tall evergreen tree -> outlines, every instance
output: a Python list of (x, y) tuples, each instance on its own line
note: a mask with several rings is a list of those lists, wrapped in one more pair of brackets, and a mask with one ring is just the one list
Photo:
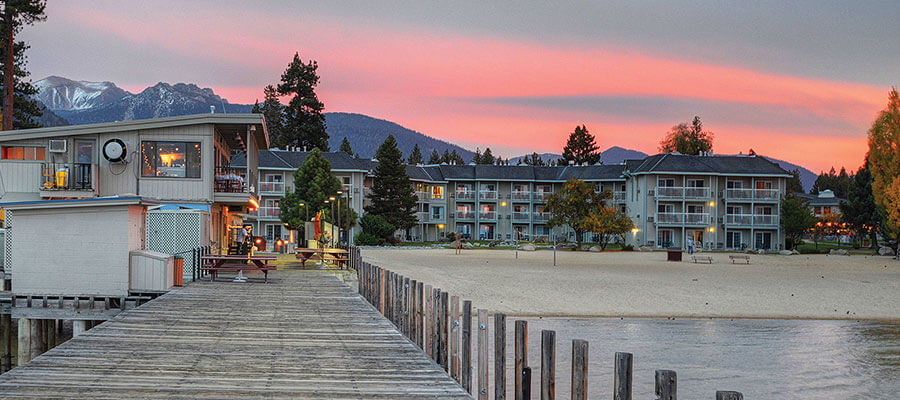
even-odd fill
[(870, 244), (872, 248), (877, 248), (877, 232), (883, 217), (879, 211), (872, 190), (872, 177), (868, 167), (868, 159), (865, 164), (859, 169), (852, 179), (848, 191), (848, 202), (840, 202), (841, 215), (842, 219), (860, 239), (867, 236), (870, 238)]
[(464, 159), (457, 153), (455, 149), (450, 153), (449, 157), (450, 161), (450, 164), (459, 165), (464, 165), (465, 163)]
[(414, 144), (414, 147), (411, 152), (406, 162), (410, 165), (416, 165), (423, 164), (423, 158), (420, 150), (418, 144)]
[(699, 116), (695, 116), (693, 120), (690, 124), (682, 123), (675, 126), (669, 131), (660, 143), (659, 150), (664, 153), (677, 152), (690, 155), (697, 155), (702, 152), (711, 151), (712, 147), (714, 134), (712, 132), (703, 130)]
[(328, 138), (323, 111), (324, 105), (317, 97), (315, 89), (319, 81), (317, 70), (318, 66), (316, 61), (312, 60), (307, 63), (302, 62), (297, 52), (281, 77), (281, 82), (277, 87), (277, 91), (280, 96), (291, 96), (290, 100), (284, 110), (284, 130), (280, 140), (276, 145), (280, 147), (290, 145), (311, 148), (318, 148), (323, 151), (329, 151)]
[(417, 205), (417, 199), (413, 190), (412, 184), (403, 163), (402, 154), (398, 148), (397, 143), (393, 135), (389, 136), (376, 152), (378, 163), (374, 171), (373, 185), (370, 197), (370, 204), (365, 208), (366, 212), (382, 217), (385, 221), (398, 229), (406, 229), (415, 225), (417, 221), (415, 213)]
[(484, 152), (476, 163), (477, 164), (489, 165), (494, 164), (496, 160), (491, 151), (490, 148), (486, 148)]
[(822, 191), (827, 190), (831, 190), (837, 198), (847, 198), (850, 182), (850, 178), (846, 171), (846, 169), (842, 167), (841, 172), (838, 174), (833, 166), (828, 173), (822, 172), (817, 178), (811, 190), (810, 194), (818, 194)]
[(0, 44), (0, 63), (2, 63), (2, 79), (3, 95), (0, 104), (3, 110), (2, 119), (3, 130), (11, 130), (16, 127), (27, 128), (39, 126), (32, 118), (42, 116), (42, 111), (33, 97), (37, 92), (30, 82), (25, 80), (29, 74), (25, 68), (26, 60), (24, 53), (29, 47), (22, 41), (17, 42), (15, 38), (24, 27), (46, 19), (45, 11), (46, 1), (42, 0), (5, 0), (3, 8), (0, 12), (0, 36), (3, 40)]
[[(307, 216), (312, 219), (316, 212), (331, 208), (325, 202), (331, 196), (335, 196), (338, 190), (341, 190), (341, 183), (331, 172), (331, 164), (323, 157), (321, 149), (315, 148), (307, 155), (306, 161), (294, 172), (294, 190), (287, 193), (280, 200), (280, 220), (293, 230), (302, 230)], [(331, 216), (330, 211), (323, 214), (326, 220), (330, 220)]]
[(803, 190), (802, 182), (800, 178), (800, 174), (799, 169), (794, 169), (791, 173), (792, 177), (787, 180), (786, 189), (787, 193), (805, 193), (804, 188)]
[(257, 103), (252, 110), (253, 113), (259, 113), (263, 114), (271, 143), (275, 144), (281, 142), (281, 138), (284, 127), (284, 107), (279, 101), (276, 89), (271, 85), (267, 85), (264, 89), (264, 100), (262, 104)]
[(544, 160), (541, 157), (538, 153), (534, 152), (530, 155), (524, 158), (524, 162), (526, 165), (537, 166), (544, 166), (545, 164)]
[(595, 137), (589, 133), (585, 125), (577, 126), (569, 136), (567, 143), (563, 149), (563, 158), (567, 161), (574, 161), (576, 165), (593, 165), (600, 162), (601, 155), (598, 147), (595, 142)]
[(449, 151), (445, 149), (444, 153), (441, 157), (441, 163), (452, 164), (454, 160), (453, 159)]
[(352, 157), (354, 154), (350, 143), (347, 137), (343, 137), (341, 145), (340, 143), (339, 151), (346, 153)]
[(433, 148), (433, 150), (430, 157), (429, 156), (428, 164), (430, 165), (434, 165), (442, 163), (442, 159), (437, 150)]
[(472, 163), (478, 165), (476, 164), (481, 164), (482, 156), (482, 154), (479, 147), (478, 149), (476, 146), (476, 151), (471, 162)]

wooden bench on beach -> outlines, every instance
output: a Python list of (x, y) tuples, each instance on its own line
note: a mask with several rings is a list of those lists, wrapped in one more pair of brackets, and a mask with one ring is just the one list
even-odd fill
[(692, 258), (694, 263), (702, 262), (706, 262), (710, 264), (712, 264), (713, 260), (711, 256), (705, 256), (699, 255), (701, 256), (693, 255)]
[(746, 264), (750, 264), (750, 256), (745, 254), (739, 254), (737, 255), (729, 255), (729, 258), (732, 262), (734, 265), (736, 262), (736, 260), (741, 260), (746, 262)]

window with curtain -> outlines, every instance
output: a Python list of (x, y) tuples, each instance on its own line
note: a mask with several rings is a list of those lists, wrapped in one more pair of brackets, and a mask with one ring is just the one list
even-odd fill
[(200, 178), (201, 147), (199, 142), (177, 142), (143, 141), (141, 145), (142, 159), (142, 176), (149, 177), (192, 178)]

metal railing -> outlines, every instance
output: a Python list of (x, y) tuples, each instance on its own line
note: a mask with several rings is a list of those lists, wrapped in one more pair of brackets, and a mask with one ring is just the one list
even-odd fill
[(776, 189), (757, 189), (733, 188), (731, 189), (725, 189), (725, 199), (730, 200), (779, 200), (779, 191)]
[(497, 212), (495, 211), (481, 211), (479, 214), (479, 219), (484, 220), (493, 220), (497, 219)]
[(480, 200), (495, 200), (498, 198), (497, 195), (497, 191), (479, 191), (478, 196)]
[(474, 220), (475, 217), (475, 213), (471, 211), (457, 211), (456, 214), (456, 218), (459, 219), (470, 220)]
[(44, 163), (41, 167), (41, 190), (94, 190), (93, 165), (89, 163)]
[(727, 225), (743, 225), (748, 226), (752, 225), (757, 226), (774, 226), (779, 224), (779, 215), (764, 215), (742, 214), (726, 214), (724, 218), (724, 223)]
[(221, 193), (249, 193), (248, 186), (246, 180), (246, 168), (236, 168), (220, 166), (216, 166), (214, 169), (215, 173), (214, 178), (214, 191)]
[(709, 223), (709, 214), (689, 213), (657, 213), (655, 220), (657, 224), (705, 224)]
[(260, 207), (257, 212), (258, 217), (279, 217), (280, 215), (280, 208), (278, 207)]
[(455, 198), (458, 200), (474, 200), (475, 198), (475, 192), (473, 191), (457, 191), (456, 194)]
[(523, 200), (525, 201), (530, 200), (531, 194), (531, 192), (527, 191), (512, 191), (511, 194), (511, 200)]
[(552, 195), (552, 192), (534, 192), (533, 195), (533, 200), (536, 201), (542, 202), (544, 201)]
[(284, 182), (270, 182), (264, 181), (259, 183), (260, 189), (260, 193), (275, 193), (280, 194), (284, 193), (285, 189)]
[(528, 212), (513, 212), (512, 215), (512, 220), (521, 221), (526, 221), (530, 219), (530, 213)]
[(656, 196), (662, 198), (687, 198), (706, 199), (710, 197), (710, 188), (706, 187), (656, 187)]
[(538, 222), (545, 222), (552, 218), (552, 214), (551, 214), (547, 212), (542, 213), (536, 212), (533, 215), (533, 221)]
[(754, 215), (753, 220), (754, 225), (758, 225), (773, 226), (778, 224), (778, 215)]
[(626, 192), (622, 191), (618, 191), (613, 193), (613, 200), (617, 202), (624, 202), (626, 199)]

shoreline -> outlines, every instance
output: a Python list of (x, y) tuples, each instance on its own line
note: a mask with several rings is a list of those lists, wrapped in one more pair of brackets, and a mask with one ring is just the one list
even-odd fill
[[(525, 318), (586, 319), (642, 319), (693, 320), (775, 320), (820, 321), (852, 321), (863, 322), (867, 321), (878, 322), (895, 322), (900, 323), (900, 318), (879, 318), (875, 317), (859, 318), (817, 317), (766, 316), (726, 316), (706, 315), (702, 316), (682, 315), (607, 315), (581, 314), (548, 314), (506, 313), (507, 318)], [(489, 312), (488, 316), (492, 318), (496, 313)]]

